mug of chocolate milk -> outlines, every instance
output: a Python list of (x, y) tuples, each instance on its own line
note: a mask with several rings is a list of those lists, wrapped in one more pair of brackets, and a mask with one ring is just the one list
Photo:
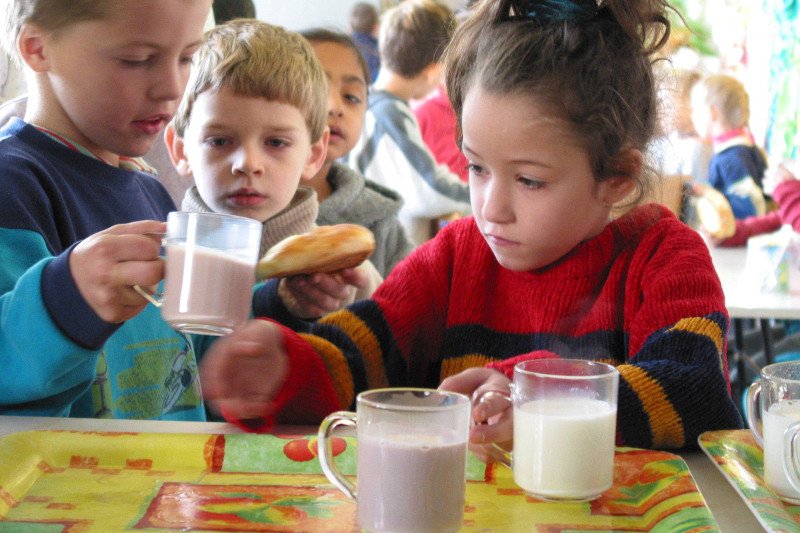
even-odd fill
[[(356, 399), (356, 412), (335, 412), (322, 421), (318, 435), (320, 464), (327, 478), (346, 495), (356, 501), (358, 524), (362, 529), (373, 532), (443, 533), (458, 531), (462, 526), (465, 501), (467, 444), (470, 419), (470, 399), (462, 394), (430, 389), (406, 388), (387, 388), (362, 392)], [(332, 431), (339, 425), (355, 428), (357, 437), (357, 487), (340, 473), (332, 461)]]
[(170, 212), (167, 219), (167, 230), (163, 243), (165, 254), (165, 275), (162, 293), (155, 293), (143, 287), (135, 286), (136, 290), (153, 304), (161, 308), (161, 313), (165, 321), (178, 331), (208, 335), (225, 335), (249, 318), (252, 302), (252, 292), (255, 281), (255, 271), (261, 239), (262, 225), (257, 221), (248, 218), (218, 213)]

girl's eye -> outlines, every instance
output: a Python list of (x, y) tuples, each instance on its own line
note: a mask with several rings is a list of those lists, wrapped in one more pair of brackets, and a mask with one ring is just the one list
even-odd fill
[(471, 163), (469, 164), (468, 165), (468, 169), (469, 173), (478, 176), (485, 174), (486, 172), (484, 168), (478, 165)]
[(545, 182), (530, 178), (522, 176), (516, 178), (520, 184), (527, 189), (536, 190), (543, 188), (545, 186)]
[(193, 61), (193, 55), (191, 55), (180, 58), (180, 64), (183, 65), (192, 65)]

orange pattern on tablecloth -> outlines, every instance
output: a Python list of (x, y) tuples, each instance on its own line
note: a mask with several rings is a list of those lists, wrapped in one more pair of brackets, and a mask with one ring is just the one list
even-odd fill
[(134, 529), (160, 528), (182, 530), (244, 532), (352, 531), (356, 529), (355, 516), (355, 505), (336, 489), (308, 486), (205, 485), (178, 483), (163, 483), (140, 521), (135, 524)]

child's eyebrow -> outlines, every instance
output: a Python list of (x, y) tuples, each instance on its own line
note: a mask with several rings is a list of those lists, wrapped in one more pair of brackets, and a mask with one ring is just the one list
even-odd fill
[[(131, 41), (120, 45), (120, 48), (149, 48), (159, 50), (166, 48), (163, 44), (146, 41)], [(202, 39), (200, 40), (194, 41), (185, 45), (183, 49), (197, 48), (203, 43)]]
[[(362, 85), (366, 87), (367, 85), (366, 81), (362, 77), (355, 75), (343, 75), (343, 83), (356, 83)], [(325, 73), (327, 78), (331, 80), (332, 76), (330, 72), (326, 71)]]
[[(553, 168), (552, 165), (548, 164), (544, 162), (533, 159), (519, 158), (521, 159), (513, 159), (507, 162), (513, 164), (524, 164), (536, 166), (549, 169)], [(470, 155), (475, 156), (480, 159), (480, 155), (475, 152), (462, 142), (462, 150), (465, 154), (469, 153)]]
[(346, 83), (356, 83), (365, 86), (367, 85), (365, 81), (360, 77), (356, 76), (352, 76), (349, 75), (344, 77), (343, 81)]

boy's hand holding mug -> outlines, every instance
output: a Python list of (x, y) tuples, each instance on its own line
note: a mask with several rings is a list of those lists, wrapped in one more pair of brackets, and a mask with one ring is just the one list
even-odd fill
[(134, 285), (148, 286), (157, 284), (164, 277), (164, 265), (159, 256), (162, 235), (165, 230), (165, 223), (151, 220), (116, 225), (94, 234), (77, 244), (70, 254), (69, 263), (72, 276), (81, 295), (100, 318), (109, 323), (119, 323), (134, 317), (148, 304), (134, 289)]

